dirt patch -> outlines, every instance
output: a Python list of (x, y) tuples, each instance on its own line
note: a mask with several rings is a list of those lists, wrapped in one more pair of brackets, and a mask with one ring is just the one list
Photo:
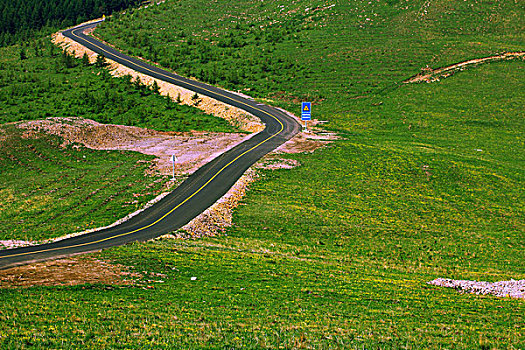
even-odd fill
[(63, 146), (78, 143), (92, 149), (103, 150), (113, 150), (134, 151), (149, 155), (153, 155), (157, 157), (154, 161), (154, 167), (150, 172), (167, 175), (172, 173), (171, 155), (175, 155), (177, 159), (175, 170), (177, 174), (190, 174), (223, 152), (246, 140), (249, 136), (242, 134), (201, 132), (185, 133), (163, 132), (137, 127), (108, 124), (102, 124), (92, 120), (79, 118), (49, 118), (44, 120), (17, 122), (16, 127), (27, 130), (21, 137), (34, 138), (41, 132), (59, 136), (64, 139)]
[(450, 76), (457, 72), (465, 69), (470, 66), (474, 66), (480, 64), (495, 61), (508, 60), (521, 59), (525, 59), (525, 52), (512, 52), (499, 55), (496, 55), (483, 58), (469, 60), (445, 67), (434, 69), (428, 67), (422, 68), (422, 72), (402, 82), (404, 83), (414, 83), (425, 82), (430, 83)]
[[(315, 119), (308, 122), (308, 129), (301, 132), (275, 150), (272, 154), (289, 153), (287, 154), (300, 153), (310, 153), (320, 148), (326, 147), (328, 145), (339, 138), (336, 134), (327, 132), (319, 127), (321, 125), (326, 123), (328, 121), (322, 121)], [(302, 125), (305, 123), (298, 117), (284, 109), (278, 108), (289, 116), (293, 118)]]
[(41, 286), (68, 286), (84, 284), (97, 284), (126, 285), (133, 284), (141, 275), (129, 272), (127, 267), (120, 265), (114, 265), (101, 260), (90, 258), (67, 258), (21, 266), (3, 270), (0, 270), (0, 288), (11, 288)]
[(336, 139), (335, 135), (327, 133), (320, 133), (316, 134), (314, 130), (309, 132), (304, 132), (300, 133), (293, 138), (282, 145), (274, 152), (279, 153), (286, 153), (290, 154), (297, 153), (311, 153), (320, 148), (325, 147)]
[[(124, 76), (130, 76), (141, 81), (144, 85), (152, 85), (155, 80), (160, 89), (160, 95), (169, 96), (174, 100), (180, 99), (182, 104), (191, 105), (204, 111), (205, 112), (227, 120), (230, 124), (244, 131), (251, 132), (258, 132), (264, 130), (264, 125), (259, 118), (240, 109), (226, 104), (217, 100), (204, 96), (199, 96), (198, 103), (192, 98), (195, 93), (191, 91), (178, 86), (151, 77), (133, 70), (114, 61), (106, 59), (109, 63), (108, 68), (113, 76), (119, 77)], [(65, 37), (60, 32), (52, 35), (52, 40), (55, 44), (80, 59), (85, 53), (89, 58), (90, 62), (95, 63), (97, 54), (74, 41)]]

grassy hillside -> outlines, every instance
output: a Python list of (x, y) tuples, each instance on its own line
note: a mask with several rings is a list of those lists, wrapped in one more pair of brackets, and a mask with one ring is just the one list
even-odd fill
[(107, 151), (96, 151), (81, 147), (61, 147), (62, 139), (44, 134), (39, 134), (36, 139), (23, 137), (23, 131), (12, 126), (5, 126), (0, 128), (0, 140), (0, 177), (0, 239), (35, 240), (51, 238), (110, 224), (136, 210), (160, 193), (167, 177), (145, 177), (144, 173), (153, 157), (133, 152)]
[[(235, 224), (224, 236), (194, 241), (151, 242), (112, 249), (96, 256), (128, 265), (144, 275), (142, 285), (112, 289), (101, 286), (41, 288), (3, 292), (0, 329), (4, 346), (99, 347), (204, 348), (455, 348), (460, 349), (523, 348), (525, 341), (525, 303), (521, 300), (470, 295), (426, 285), (427, 281), (439, 277), (486, 280), (525, 279), (524, 164), (524, 61), (500, 62), (473, 68), (436, 83), (411, 85), (396, 84), (428, 65), (436, 67), (505, 50), (524, 50), (524, 9), (515, 1), (345, 1), (325, 2), (309, 0), (299, 2), (267, 1), (206, 2), (181, 0), (126, 14), (106, 24), (98, 34), (118, 46), (184, 72), (232, 88), (250, 88), (249, 92), (298, 112), (300, 99), (313, 99), (315, 118), (329, 121), (327, 128), (338, 132), (343, 139), (313, 154), (292, 156), (303, 165), (293, 170), (265, 171), (234, 215)], [(163, 273), (162, 282), (153, 282), (155, 273)]]
[(211, 7), (209, 1), (171, 1), (139, 11), (130, 11), (106, 23), (97, 30), (98, 35), (135, 55), (152, 59), (183, 74), (228, 87), (242, 89), (257, 97), (270, 97), (287, 102), (305, 98), (312, 100), (326, 100), (331, 102), (321, 104), (319, 112), (326, 115), (344, 109), (332, 107), (334, 101), (344, 104), (346, 100), (367, 94), (377, 93), (416, 73), (427, 65), (438, 67), (466, 59), (492, 54), (498, 51), (523, 49), (525, 22), (525, 9), (514, 1), (374, 1), (346, 0), (330, 1), (308, 0), (296, 2), (278, 0), (266, 1), (215, 1)]
[(137, 5), (140, 2), (136, 0), (113, 0), (109, 1), (99, 0), (71, 0), (67, 1), (59, 0), (0, 0), (0, 46), (6, 46), (37, 37), (52, 33), (61, 27), (65, 27), (110, 14), (114, 11), (118, 11), (128, 7)]
[(45, 38), (31, 42), (26, 48), (13, 46), (0, 49), (0, 101), (3, 107), (0, 113), (0, 123), (24, 120), (35, 120), (50, 117), (79, 117), (91, 119), (104, 123), (138, 126), (164, 131), (179, 131), (204, 130), (226, 132), (235, 130), (225, 120), (206, 114), (198, 109), (176, 103), (160, 95), (151, 87), (131, 81), (131, 77), (113, 78), (106, 69), (82, 64), (81, 60), (67, 56)]
[[(523, 119), (518, 117), (522, 103), (522, 62), (491, 64), (436, 84), (409, 85), (385, 97), (381, 113), (362, 102), (362, 107), (369, 110), (352, 127), (355, 131), (344, 134), (347, 139), (312, 155), (293, 156), (304, 165), (294, 170), (266, 171), (262, 180), (254, 184), (244, 204), (236, 213), (234, 226), (225, 236), (194, 241), (165, 241), (131, 245), (103, 252), (96, 257), (121, 263), (144, 275), (134, 287), (111, 288), (106, 286), (54, 287), (2, 291), (1, 331), (5, 348), (20, 345), (100, 348), (105, 347), (198, 348), (444, 348), (466, 349), (519, 348), (525, 343), (523, 300), (470, 295), (426, 285), (427, 281), (440, 277), (494, 281), (525, 278), (524, 252), (523, 189), (522, 140), (516, 136), (523, 130)], [(400, 105), (408, 107), (423, 106), (420, 111), (398, 120), (390, 116)], [(482, 118), (484, 105), (505, 108), (505, 113)], [(467, 86), (478, 86), (471, 94), (486, 96), (474, 102), (470, 94), (459, 94)], [(457, 111), (449, 106), (445, 113), (433, 106), (447, 105), (452, 95)], [(368, 131), (368, 123), (387, 126)], [(491, 78), (490, 91), (481, 86)]]
[[(144, 178), (144, 171), (151, 157), (129, 152), (113, 152), (95, 151), (84, 148), (76, 149), (60, 147), (61, 141), (41, 134), (37, 140), (21, 138), (22, 132), (7, 123), (25, 120), (36, 120), (51, 117), (76, 117), (92, 119), (104, 123), (139, 126), (164, 131), (179, 131), (202, 130), (224, 132), (237, 131), (229, 123), (222, 119), (204, 113), (196, 108), (178, 104), (156, 93), (151, 87), (132, 82), (127, 78), (114, 78), (103, 68), (82, 64), (81, 60), (66, 56), (47, 39), (38, 39), (23, 48), (15, 46), (0, 48), (0, 105), (0, 153), (0, 239), (14, 239), (29, 240), (50, 238), (106, 225), (136, 210), (159, 192), (167, 178)], [(8, 139), (2, 142), (4, 134)]]

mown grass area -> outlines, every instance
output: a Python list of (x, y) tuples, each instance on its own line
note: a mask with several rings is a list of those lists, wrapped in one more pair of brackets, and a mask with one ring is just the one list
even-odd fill
[(151, 164), (153, 157), (133, 152), (109, 151), (98, 151), (72, 145), (61, 147), (62, 140), (57, 137), (39, 133), (36, 139), (23, 137), (24, 131), (13, 126), (5, 126), (0, 129), (0, 139), (7, 138), (0, 142), (0, 239), (38, 240), (56, 237), (110, 224), (142, 207), (146, 202), (167, 189), (166, 184), (168, 177), (145, 177), (145, 171)]
[[(395, 85), (428, 64), (438, 66), (503, 50), (523, 50), (523, 11), (517, 3), (480, 1), (338, 2), (334, 8), (314, 12), (319, 19), (304, 19), (308, 28), (297, 33), (313, 48), (297, 54), (285, 41), (276, 44), (269, 58), (289, 57), (310, 74), (295, 76), (287, 86), (290, 71), (280, 69), (252, 81), (248, 75), (263, 67), (258, 63), (245, 66), (247, 76), (237, 85), (222, 81), (223, 86), (252, 86), (256, 95), (288, 107), (294, 99), (315, 98), (314, 117), (329, 121), (327, 127), (344, 138), (315, 153), (290, 156), (303, 164), (292, 170), (264, 171), (234, 215), (234, 226), (221, 237), (189, 241), (165, 241), (131, 245), (102, 252), (97, 257), (132, 266), (131, 270), (144, 274), (139, 285), (123, 288), (97, 285), (1, 291), (0, 331), (3, 347), (30, 346), (66, 347), (249, 348), (394, 348), (521, 349), (525, 343), (525, 305), (523, 300), (460, 294), (453, 290), (429, 286), (426, 282), (438, 277), (493, 281), (525, 278), (524, 254), (524, 168), (523, 61), (501, 62), (476, 67), (433, 84)], [(152, 50), (163, 50), (158, 37), (171, 37), (170, 26), (213, 50), (217, 45), (203, 38), (218, 26), (219, 38), (233, 32), (247, 51), (258, 47), (225, 20), (242, 23), (267, 18), (283, 21), (293, 5), (301, 9), (289, 16), (307, 13), (306, 8), (327, 7), (334, 2), (306, 1), (292, 4), (279, 1), (227, 3), (220, 0), (204, 10), (205, 2), (173, 1), (136, 12), (118, 24), (151, 41)], [(213, 55), (212, 63), (218, 66), (243, 62), (242, 57)], [(111, 34), (112, 20), (100, 35), (130, 46)], [(176, 57), (183, 67), (191, 55)], [(202, 67), (196, 60), (187, 66)]]

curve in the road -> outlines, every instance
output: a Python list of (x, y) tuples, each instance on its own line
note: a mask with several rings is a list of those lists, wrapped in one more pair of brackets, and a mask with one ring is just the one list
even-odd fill
[(299, 132), (300, 126), (296, 120), (280, 110), (209, 85), (182, 77), (123, 54), (118, 51), (83, 33), (87, 29), (95, 27), (100, 21), (82, 25), (65, 31), (63, 35), (72, 39), (95, 52), (137, 71), (153, 77), (188, 89), (242, 109), (260, 118), (265, 125), (264, 130), (203, 166), (172, 192), (156, 204), (122, 224), (83, 235), (51, 243), (0, 251), (0, 269), (58, 257), (95, 251), (136, 241), (144, 241), (174, 231), (183, 226), (210, 206), (227, 192), (244, 172), (259, 159), (285, 142)]

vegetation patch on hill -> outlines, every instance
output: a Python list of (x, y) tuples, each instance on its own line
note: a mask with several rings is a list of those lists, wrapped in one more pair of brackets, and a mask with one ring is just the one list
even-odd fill
[(315, 110), (324, 115), (332, 115), (334, 110), (344, 110), (345, 100), (365, 95), (375, 94), (390, 88), (428, 66), (432, 68), (444, 67), (468, 59), (485, 57), (506, 51), (512, 52), (523, 50), (524, 8), (513, 1), (412, 1), (308, 0), (297, 2), (279, 0), (261, 1), (251, 0), (231, 2), (219, 0), (211, 6), (207, 0), (173, 2), (169, 1), (141, 10), (129, 10), (112, 18), (95, 31), (96, 35), (133, 55), (152, 60), (181, 74), (233, 89), (245, 91), (256, 97), (270, 97), (299, 115), (298, 103), (302, 100), (319, 101), (337, 101), (338, 107), (334, 109), (334, 103), (320, 103)]
[(139, 4), (139, 0), (113, 0), (109, 1), (101, 0), (71, 0), (67, 1), (55, 0), (0, 0), (0, 46), (6, 46), (51, 33), (56, 29), (70, 26), (90, 19), (102, 17), (102, 15), (109, 15), (114, 11), (116, 11)]
[(35, 120), (50, 117), (78, 117), (95, 120), (99, 122), (144, 127), (162, 131), (181, 131), (202, 130), (224, 132), (237, 131), (226, 120), (210, 115), (190, 106), (181, 105), (169, 98), (160, 95), (158, 89), (151, 85), (145, 85), (139, 80), (135, 80), (128, 76), (115, 78), (104, 68), (76, 58), (66, 52), (59, 49), (46, 38), (32, 41), (28, 50), (22, 56), (19, 47), (13, 46), (0, 49), (0, 102), (2, 106), (0, 113), (0, 123), (24, 120)]

